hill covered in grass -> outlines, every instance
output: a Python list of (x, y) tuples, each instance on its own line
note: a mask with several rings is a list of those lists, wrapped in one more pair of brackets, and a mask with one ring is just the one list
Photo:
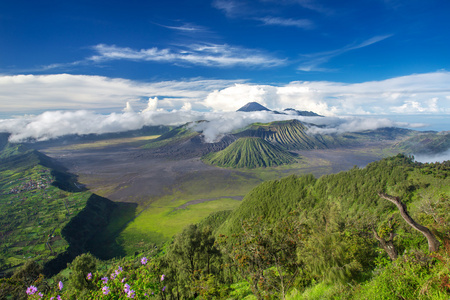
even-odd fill
[[(76, 181), (76, 177), (66, 172), (66, 170), (44, 154), (20, 144), (12, 144), (5, 141), (0, 151), (0, 273), (7, 273), (31, 259), (46, 264), (46, 271), (50, 273), (57, 272), (66, 266), (73, 258), (87, 250), (86, 243), (96, 232), (106, 225), (109, 215), (113, 208), (112, 202), (92, 194)], [(83, 231), (82, 236), (76, 235)], [(76, 220), (81, 220), (75, 225)]]
[(240, 138), (223, 150), (215, 153), (211, 153), (203, 157), (203, 161), (216, 166), (232, 168), (252, 168), (277, 166), (285, 164), (290, 164), (296, 162), (296, 157), (292, 154), (284, 150), (278, 146), (272, 144), (258, 137), (248, 137), (244, 138)]

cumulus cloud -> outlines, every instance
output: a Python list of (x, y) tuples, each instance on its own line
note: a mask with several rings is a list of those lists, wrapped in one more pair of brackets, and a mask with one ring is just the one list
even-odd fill
[[(244, 81), (208, 80), (167, 81), (146, 83), (124, 79), (112, 79), (107, 77), (63, 74), (38, 76), (32, 75), (0, 76), (0, 100), (3, 114), (36, 113), (37, 117), (24, 117), (2, 122), (2, 129), (8, 129), (12, 121), (18, 127), (26, 127), (32, 137), (44, 138), (47, 130), (52, 137), (66, 133), (101, 133), (105, 130), (122, 130), (136, 129), (143, 125), (160, 124), (169, 124), (166, 119), (171, 119), (178, 124), (189, 121), (205, 119), (210, 120), (228, 120), (223, 117), (208, 117), (205, 111), (220, 112), (233, 112), (249, 102), (257, 102), (273, 110), (281, 110), (288, 108), (310, 111), (327, 116), (364, 115), (383, 115), (387, 117), (399, 114), (450, 114), (450, 72), (442, 71), (438, 72), (398, 77), (385, 80), (359, 83), (345, 83), (322, 81), (311, 82), (299, 81), (277, 86), (249, 84)], [(52, 116), (56, 120), (69, 118), (74, 124), (77, 118), (87, 123), (91, 118), (103, 126), (89, 129), (86, 124), (70, 129), (70, 123), (64, 128), (51, 128), (45, 125)], [(350, 130), (353, 125), (348, 120), (339, 128), (335, 125), (329, 128), (330, 132), (335, 131)], [(382, 120), (375, 124), (364, 125), (361, 121), (357, 127), (392, 126), (388, 121)], [(92, 111), (99, 113), (124, 112), (108, 115), (98, 115)], [(60, 130), (64, 132), (51, 134), (52, 130)], [(114, 124), (113, 129), (109, 129), (105, 124)], [(53, 111), (54, 115), (50, 112), (39, 114), (44, 111)], [(80, 108), (84, 109), (83, 113), (77, 112)], [(223, 134), (219, 128), (217, 134)], [(72, 114), (68, 112), (63, 110), (72, 110)], [(51, 124), (56, 127), (61, 125)]]
[[(266, 111), (254, 112), (203, 112), (193, 111), (188, 104), (180, 110), (171, 110), (158, 109), (155, 105), (156, 99), (150, 97), (148, 107), (142, 111), (136, 112), (129, 103), (121, 113), (101, 114), (86, 110), (74, 111), (50, 111), (34, 116), (26, 116), (9, 119), (0, 120), (0, 132), (11, 132), (10, 142), (34, 141), (42, 141), (72, 134), (80, 135), (109, 133), (140, 129), (144, 126), (165, 125), (181, 125), (191, 122), (190, 127), (194, 130), (203, 133), (206, 142), (216, 142), (224, 135), (256, 122), (263, 123), (282, 120), (297, 119), (305, 123), (319, 125), (323, 127), (310, 126), (309, 133), (314, 134), (324, 134), (339, 133), (349, 131), (357, 131), (395, 126), (410, 126), (406, 123), (399, 123), (386, 119), (368, 119), (352, 117), (310, 117), (274, 114)], [(205, 122), (197, 122), (193, 121), (208, 120)]]
[(421, 113), (425, 114), (438, 113), (445, 114), (450, 113), (450, 102), (448, 101), (450, 93), (450, 72), (442, 71), (433, 73), (417, 74), (393, 78), (380, 81), (374, 81), (359, 83), (346, 83), (322, 81), (311, 82), (305, 81), (292, 82), (283, 86), (255, 85), (243, 83), (210, 92), (202, 104), (214, 110), (234, 111), (248, 102), (255, 101), (272, 109), (281, 109), (290, 107), (295, 109), (311, 111), (325, 115), (366, 115), (375, 114), (384, 115)]
[(183, 106), (187, 102), (192, 103), (193, 107), (198, 109), (205, 108), (199, 103), (205, 99), (209, 92), (227, 87), (237, 81), (217, 80), (207, 80), (197, 79), (182, 81), (164, 81), (148, 83), (118, 78), (111, 78), (98, 76), (59, 74), (52, 75), (30, 75), (0, 76), (0, 101), (3, 114), (8, 112), (16, 114), (53, 110), (87, 109), (92, 110), (116, 111), (123, 108), (127, 101), (138, 109), (145, 105), (145, 99), (159, 97), (159, 101), (153, 100), (153, 106), (158, 102), (161, 108), (173, 108), (177, 105)]

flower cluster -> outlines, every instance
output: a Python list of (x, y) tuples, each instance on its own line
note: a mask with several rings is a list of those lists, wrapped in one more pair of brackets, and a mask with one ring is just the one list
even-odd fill
[(104, 286), (102, 289), (102, 291), (104, 295), (108, 295), (110, 291), (108, 286)]
[(135, 291), (131, 289), (130, 285), (126, 284), (124, 286), (124, 291), (126, 294), (128, 298), (134, 298), (135, 294)]
[[(139, 267), (135, 267), (136, 265), (131, 263), (123, 268), (119, 266), (110, 273), (109, 272), (103, 276), (98, 273), (88, 273), (85, 277), (87, 281), (92, 281), (92, 283), (97, 285), (98, 289), (92, 292), (91, 296), (96, 299), (100, 299), (105, 296), (122, 299), (129, 298), (133, 299), (137, 298), (139, 299), (153, 297), (157, 294), (165, 291), (167, 287), (162, 285), (166, 274), (158, 275), (154, 274), (157, 269), (146, 257), (141, 257)], [(43, 300), (44, 295), (38, 291), (36, 286), (32, 285), (27, 288), (26, 292), (29, 300)], [(64, 287), (64, 283), (60, 280), (54, 289), (45, 299), (54, 300), (62, 300), (61, 295), (57, 295)]]
[[(32, 285), (27, 288), (26, 293), (29, 297), (29, 299), (42, 299), (42, 298), (44, 295), (40, 292), (38, 292), (38, 288)], [(61, 296), (59, 295), (55, 296), (57, 297), (50, 297), (50, 300), (62, 300)], [(58, 289), (61, 291), (63, 288), (63, 284), (60, 280), (58, 284)]]
[(26, 293), (29, 295), (33, 295), (38, 291), (37, 287), (36, 287), (32, 285), (31, 286), (27, 288)]

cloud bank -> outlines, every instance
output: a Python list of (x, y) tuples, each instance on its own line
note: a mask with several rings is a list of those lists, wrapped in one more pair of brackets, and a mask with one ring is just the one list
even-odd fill
[(380, 81), (372, 81), (360, 83), (346, 83), (323, 81), (317, 81), (313, 82), (303, 81), (292, 82), (282, 86), (239, 84), (220, 90), (216, 90), (209, 94), (203, 104), (215, 110), (233, 111), (250, 101), (255, 101), (272, 109), (281, 109), (290, 107), (302, 110), (312, 111), (325, 115), (366, 115), (375, 114), (379, 115), (412, 114), (420, 113), (427, 114), (450, 114), (450, 72), (442, 71), (433, 73), (417, 74), (393, 78)]
[(339, 115), (387, 115), (410, 114), (450, 114), (450, 72), (441, 71), (432, 73), (416, 74), (383, 80), (358, 83), (347, 83), (324, 81), (297, 81), (278, 86), (246, 83), (246, 80), (213, 80), (195, 79), (180, 81), (143, 82), (125, 79), (96, 76), (63, 74), (47, 75), (30, 75), (0, 76), (0, 101), (2, 113), (11, 115), (15, 114), (38, 113), (50, 110), (76, 110), (83, 109), (109, 113), (121, 111), (128, 101), (138, 110), (146, 109), (148, 98), (156, 99), (158, 108), (172, 110), (189, 109), (203, 111), (235, 111), (247, 103), (255, 101), (273, 110), (281, 110), (285, 108), (292, 108), (309, 111), (328, 116)]
[(231, 81), (225, 80), (209, 80), (197, 79), (182, 81), (164, 81), (148, 83), (119, 78), (111, 78), (99, 76), (60, 74), (52, 75), (30, 75), (0, 76), (0, 101), (2, 113), (19, 114), (38, 112), (49, 110), (61, 110), (82, 109), (102, 111), (114, 111), (121, 110), (127, 102), (131, 102), (135, 107), (145, 107), (148, 98), (159, 97), (159, 105), (168, 109), (181, 107), (187, 103), (192, 103), (192, 108), (205, 109), (201, 102), (212, 91), (222, 89), (236, 82), (236, 80)]
[(450, 160), (450, 149), (448, 149), (448, 150), (444, 152), (431, 155), (423, 154), (415, 154), (414, 157), (416, 161), (424, 163), (441, 162), (445, 161)]
[[(399, 123), (386, 119), (372, 119), (353, 117), (309, 117), (274, 114), (266, 111), (256, 112), (204, 112), (192, 111), (188, 105), (179, 110), (168, 111), (157, 107), (159, 101), (155, 98), (149, 98), (147, 108), (136, 112), (129, 102), (121, 113), (101, 114), (86, 110), (72, 111), (48, 111), (35, 116), (26, 116), (0, 120), (0, 132), (11, 132), (10, 142), (37, 141), (43, 141), (73, 134), (81, 135), (92, 134), (99, 134), (140, 129), (144, 126), (165, 125), (175, 126), (192, 122), (189, 126), (194, 130), (203, 133), (206, 142), (216, 142), (224, 135), (256, 122), (269, 122), (281, 120), (298, 119), (303, 122), (326, 126), (322, 128), (311, 126), (310, 134), (323, 134), (338, 133), (348, 131), (356, 131), (394, 126), (408, 126), (408, 123)], [(194, 121), (207, 120), (207, 122), (194, 123)]]

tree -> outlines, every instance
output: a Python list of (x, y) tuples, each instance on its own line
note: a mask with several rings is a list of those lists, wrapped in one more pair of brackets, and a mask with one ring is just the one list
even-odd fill
[(259, 299), (274, 297), (285, 299), (286, 294), (294, 282), (299, 272), (299, 265), (296, 252), (300, 242), (300, 227), (294, 218), (287, 218), (283, 220), (272, 224), (264, 222), (261, 218), (242, 222), (242, 231), (229, 239), (223, 236), (222, 244), (224, 249), (230, 256), (240, 272), (250, 283), (253, 294)]
[(394, 229), (394, 225), (392, 221), (393, 218), (391, 217), (388, 222), (388, 226), (386, 230), (385, 230), (388, 235), (388, 239), (383, 238), (385, 234), (383, 234), (379, 235), (377, 231), (372, 226), (372, 230), (375, 238), (379, 241), (381, 246), (386, 252), (392, 261), (396, 260), (398, 256), (398, 254), (397, 250), (394, 245), (393, 240), (395, 236)]
[(76, 257), (70, 265), (71, 272), (69, 277), (69, 281), (72, 286), (77, 290), (81, 291), (85, 289), (89, 289), (94, 288), (93, 283), (86, 278), (89, 273), (95, 272), (96, 268), (96, 260), (91, 253), (85, 253)]
[(439, 248), (440, 243), (431, 231), (426, 227), (419, 224), (410, 216), (408, 212), (405, 204), (401, 201), (399, 197), (395, 197), (384, 193), (379, 192), (378, 194), (380, 197), (389, 201), (396, 205), (399, 210), (402, 217), (405, 221), (407, 223), (412, 227), (423, 234), (427, 239), (430, 252), (437, 252)]

